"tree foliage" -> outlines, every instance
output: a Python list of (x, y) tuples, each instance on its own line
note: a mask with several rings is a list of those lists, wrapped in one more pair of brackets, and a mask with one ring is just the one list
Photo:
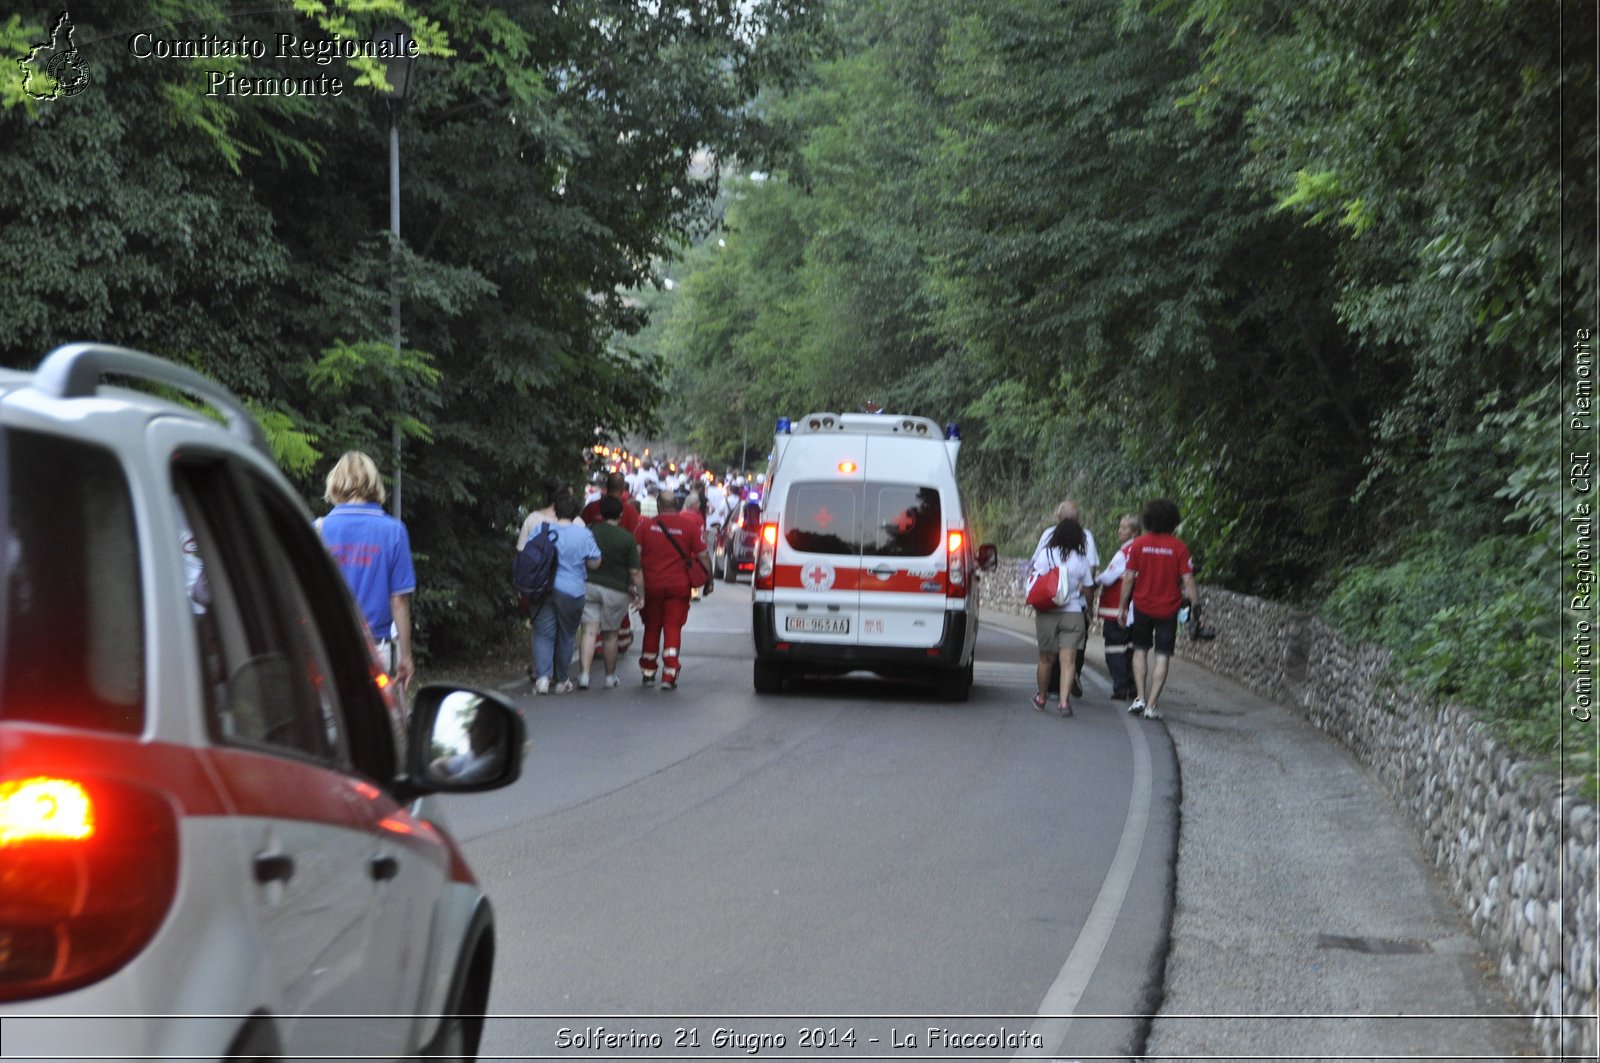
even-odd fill
[[(1120, 513), (1157, 494), (1177, 498), (1205, 580), (1282, 598), (1366, 603), (1410, 583), (1408, 673), (1443, 694), (1487, 705), (1522, 695), (1555, 664), (1553, 559), (1561, 505), (1548, 445), (1560, 432), (1561, 315), (1579, 321), (1595, 288), (1594, 217), (1582, 198), (1595, 187), (1594, 12), (1591, 4), (1472, 0), (1360, 5), (1324, 0), (1277, 6), (1246, 0), (866, 0), (838, 6), (841, 45), (810, 84), (771, 103), (800, 137), (794, 164), (729, 204), (722, 246), (686, 280), (661, 348), (692, 411), (758, 392), (778, 414), (887, 396), (893, 407), (966, 422), (968, 480), (991, 537), (1022, 548), (1064, 492), (1078, 496), (1104, 538)], [(1470, 682), (1459, 644), (1462, 580), (1497, 627), (1494, 682)], [(1447, 528), (1461, 580), (1429, 580)], [(1528, 612), (1528, 588), (1550, 589), (1542, 620)], [(1374, 622), (1364, 633), (1392, 641), (1397, 625)]]
[[(507, 622), (506, 549), (531, 488), (544, 474), (576, 475), (586, 445), (648, 423), (661, 390), (652, 355), (629, 349), (644, 315), (626, 292), (654, 282), (660, 257), (701, 225), (718, 192), (718, 158), (779, 159), (784, 137), (751, 104), (764, 86), (784, 86), (805, 69), (821, 32), (820, 14), (802, 2), (576, 0), (559, 4), (486, 3), (464, 0), (297, 0), (291, 5), (234, 5), (201, 0), (147, 0), (115, 5), (74, 4), (70, 13), (91, 85), (71, 98), (33, 100), (14, 78), (18, 63), (51, 29), (13, 16), (0, 23), (0, 190), (0, 362), (28, 367), (61, 341), (89, 338), (150, 350), (200, 368), (249, 399), (310, 498), (321, 496), (320, 474), (344, 448), (366, 449), (393, 476), (392, 429), (404, 436), (404, 512), (419, 559), (419, 629), (437, 651), (471, 646)], [(400, 122), (402, 240), (389, 236), (388, 111), (382, 63), (366, 58), (322, 64), (274, 54), (278, 32), (310, 40), (371, 38), (397, 19), (409, 26), (422, 52)], [(128, 41), (140, 29), (165, 38), (266, 41), (265, 57), (137, 58)], [(208, 95), (210, 69), (245, 78), (339, 76), (340, 95)], [(391, 283), (400, 291), (403, 337), (396, 352), (390, 319)]]

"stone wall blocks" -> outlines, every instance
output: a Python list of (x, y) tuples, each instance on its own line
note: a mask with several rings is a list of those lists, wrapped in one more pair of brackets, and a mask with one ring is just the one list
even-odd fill
[[(1596, 838), (1600, 825), (1593, 801), (1575, 793), (1560, 801), (1559, 784), (1495, 740), (1473, 714), (1454, 704), (1433, 705), (1395, 682), (1391, 655), (1380, 647), (1348, 643), (1320, 618), (1261, 599), (1207, 586), (1208, 613), (1222, 633), (1216, 640), (1196, 644), (1180, 634), (1179, 655), (1241, 683), (1258, 695), (1285, 704), (1346, 747), (1372, 771), (1416, 831), (1422, 851), (1432, 856), (1484, 946), (1498, 954), (1500, 977), (1525, 1012), (1545, 1016), (1534, 1024), (1547, 1051), (1595, 1051), (1593, 1024), (1561, 1020), (1560, 1015), (1595, 1015), (1599, 977), (1595, 929), (1578, 914), (1596, 911)], [(985, 608), (1027, 616), (1021, 587), (1027, 561), (1018, 560), (979, 584)], [(1563, 889), (1573, 918), (1562, 908)]]

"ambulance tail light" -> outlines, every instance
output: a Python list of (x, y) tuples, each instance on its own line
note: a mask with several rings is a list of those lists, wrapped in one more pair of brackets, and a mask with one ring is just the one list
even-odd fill
[(969, 578), (970, 570), (966, 547), (966, 535), (962, 529), (952, 529), (947, 532), (947, 569), (946, 592), (948, 598), (967, 598), (972, 582)]
[(757, 538), (753, 585), (754, 590), (775, 590), (776, 551), (778, 539), (778, 526), (774, 521), (761, 524)]
[(179, 846), (177, 815), (167, 799), (146, 787), (116, 781), (63, 774), (0, 779), (0, 1002), (55, 995), (98, 981), (126, 965), (147, 945), (165, 919), (176, 894)]

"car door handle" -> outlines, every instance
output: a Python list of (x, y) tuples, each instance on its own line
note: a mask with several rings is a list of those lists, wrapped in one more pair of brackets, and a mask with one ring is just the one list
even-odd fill
[(870, 570), (871, 574), (880, 581), (887, 581), (895, 574), (896, 570), (888, 565), (881, 564)]
[(399, 865), (395, 857), (388, 855), (381, 855), (372, 857), (369, 863), (369, 871), (374, 881), (386, 881), (394, 878), (398, 875)]
[(264, 885), (274, 881), (288, 882), (294, 874), (295, 864), (291, 856), (278, 852), (260, 852), (254, 858), (254, 877), (258, 883)]

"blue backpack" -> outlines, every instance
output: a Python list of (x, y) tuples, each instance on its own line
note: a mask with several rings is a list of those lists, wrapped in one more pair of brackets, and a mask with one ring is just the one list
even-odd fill
[(558, 561), (558, 536), (555, 528), (546, 522), (534, 530), (527, 541), (513, 559), (511, 582), (528, 608), (535, 608), (552, 592)]

